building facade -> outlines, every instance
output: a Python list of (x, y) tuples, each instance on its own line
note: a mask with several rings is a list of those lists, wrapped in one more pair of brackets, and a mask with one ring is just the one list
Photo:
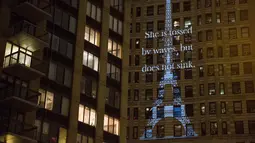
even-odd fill
[(101, 143), (125, 143), (126, 141), (127, 108), (128, 82), (128, 57), (129, 45), (129, 27), (130, 1), (126, 0), (4, 0), (0, 2), (0, 66), (1, 77), (0, 84), (0, 142), (7, 143)]
[[(164, 40), (157, 38), (145, 38), (145, 32), (151, 31), (156, 32), (165, 30), (166, 6), (166, 0), (133, 0), (131, 6), (131, 17), (129, 65), (129, 86), (128, 97), (129, 101), (128, 116), (129, 124), (127, 128), (127, 142), (134, 143), (146, 142), (151, 143), (185, 142), (202, 143), (206, 142), (231, 143), (254, 143), (255, 125), (254, 68), (255, 67), (254, 58), (255, 54), (252, 48), (255, 40), (255, 28), (252, 26), (255, 22), (252, 16), (254, 12), (255, 1), (251, 0), (172, 0), (172, 29), (183, 29), (192, 27), (192, 35), (173, 36), (173, 44), (176, 50), (172, 60), (174, 63), (187, 62), (192, 62), (193, 68), (173, 69), (174, 78), (177, 82), (177, 88), (165, 87), (165, 94), (163, 98), (163, 102), (160, 106), (154, 107), (156, 101), (161, 98), (160, 94), (161, 90), (159, 86), (160, 82), (164, 76), (164, 71), (142, 72), (145, 66), (158, 65), (164, 64), (164, 54), (145, 55), (143, 50), (164, 48)], [(173, 102), (174, 92), (172, 89), (179, 89), (186, 117), (190, 122), (184, 125), (176, 118)], [(188, 45), (192, 45), (190, 49), (185, 51), (181, 51), (182, 46)], [(159, 119), (154, 127), (148, 124)], [(168, 116), (170, 111), (173, 117)]]

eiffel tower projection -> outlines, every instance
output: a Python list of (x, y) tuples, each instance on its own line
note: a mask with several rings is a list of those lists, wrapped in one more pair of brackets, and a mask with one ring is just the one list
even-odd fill
[[(152, 119), (148, 122), (147, 126), (151, 128), (144, 131), (143, 135), (140, 138), (140, 140), (150, 140), (157, 139), (157, 137), (154, 137), (152, 133), (153, 128), (155, 127), (158, 122), (164, 118), (174, 118), (178, 120), (182, 126), (186, 134), (178, 137), (172, 136), (167, 136), (163, 137), (164, 139), (179, 138), (193, 137), (198, 136), (195, 132), (193, 128), (193, 126), (187, 126), (192, 124), (191, 123), (189, 119), (186, 115), (185, 108), (185, 106), (182, 101), (181, 96), (180, 88), (177, 85), (176, 77), (174, 75), (172, 69), (166, 69), (164, 75), (161, 80), (159, 86), (158, 99), (153, 103), (152, 112)], [(173, 101), (166, 106), (164, 106), (164, 116), (159, 118), (157, 116), (157, 107), (162, 106), (165, 93), (165, 89), (167, 85), (170, 85), (172, 89), (173, 93)], [(172, 36), (165, 36), (163, 40), (164, 40), (164, 47), (167, 48), (171, 48), (172, 50), (171, 52), (165, 53), (165, 65), (170, 65), (173, 61), (173, 54), (176, 54), (175, 49), (173, 46), (173, 43)], [(172, 31), (172, 15), (171, 4), (171, 0), (166, 0), (165, 27), (165, 31)]]

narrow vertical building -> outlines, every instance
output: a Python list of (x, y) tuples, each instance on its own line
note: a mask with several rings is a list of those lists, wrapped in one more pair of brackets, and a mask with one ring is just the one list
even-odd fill
[(129, 46), (130, 0), (2, 0), (0, 3), (0, 17), (1, 21), (0, 28), (0, 103), (0, 142), (7, 143), (121, 143), (126, 143), (127, 108), (128, 86), (128, 60)]

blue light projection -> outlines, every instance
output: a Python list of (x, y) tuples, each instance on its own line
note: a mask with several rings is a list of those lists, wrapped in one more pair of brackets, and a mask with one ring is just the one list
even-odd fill
[[(185, 107), (185, 106), (182, 101), (181, 96), (180, 87), (177, 86), (177, 80), (176, 75), (173, 74), (173, 69), (166, 69), (164, 75), (161, 80), (159, 86), (158, 99), (153, 103), (152, 112), (152, 119), (148, 122), (147, 127), (143, 134), (140, 138), (140, 140), (153, 140), (158, 139), (157, 137), (153, 137), (153, 136), (152, 132), (157, 123), (164, 118), (171, 118), (171, 117), (176, 119), (181, 123), (184, 130), (186, 134), (178, 137), (172, 136), (166, 136), (162, 139), (180, 138), (193, 137), (198, 136), (195, 132), (188, 117), (186, 116)], [(174, 49), (173, 44), (172, 36), (165, 36), (163, 40), (164, 40), (164, 47), (166, 48), (170, 48), (173, 50), (170, 52), (165, 53), (165, 65), (169, 65), (174, 62), (172, 62), (172, 57), (174, 53), (179, 53)], [(166, 4), (165, 31), (172, 31), (172, 19), (171, 0), (166, 0)], [(173, 102), (166, 106), (163, 106), (163, 101), (165, 93), (165, 86), (170, 85), (172, 89), (173, 93)], [(159, 109), (159, 107), (163, 107), (161, 106), (165, 107), (163, 109)]]

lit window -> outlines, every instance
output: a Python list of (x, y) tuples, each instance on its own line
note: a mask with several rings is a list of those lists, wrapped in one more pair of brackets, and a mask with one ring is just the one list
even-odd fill
[(85, 28), (85, 32), (84, 39), (89, 42), (99, 47), (100, 45), (100, 33), (93, 29), (87, 26)]
[(211, 122), (210, 125), (211, 135), (217, 135), (218, 133), (218, 126), (217, 122)]
[(208, 83), (208, 94), (211, 95), (215, 95), (216, 91), (215, 84), (213, 83)]
[(120, 59), (122, 55), (121, 54), (122, 46), (116, 42), (111, 39), (108, 39), (108, 52), (115, 56), (119, 57)]
[(106, 131), (113, 134), (118, 135), (119, 135), (119, 131), (120, 127), (119, 124), (119, 120), (115, 118), (111, 117), (107, 115), (104, 115), (104, 131)]
[(205, 115), (206, 111), (206, 107), (204, 103), (201, 103), (200, 106), (200, 111), (201, 115)]
[(59, 134), (58, 143), (66, 143), (67, 134), (67, 130), (63, 128), (60, 128), (59, 130)]
[(228, 23), (232, 23), (236, 22), (236, 16), (235, 12), (228, 12)]
[(86, 51), (84, 51), (83, 54), (83, 65), (87, 66), (92, 69), (96, 71), (98, 71), (99, 67), (99, 61), (98, 57), (94, 56), (93, 54), (89, 53)]
[(116, 18), (110, 15), (109, 24), (109, 28), (115, 32), (116, 32), (121, 35), (122, 35), (122, 34), (123, 30), (122, 32), (123, 28), (123, 22), (120, 20), (119, 20)]
[(88, 124), (92, 126), (96, 126), (96, 111), (93, 109), (91, 109), (85, 106), (80, 104), (79, 106), (79, 110), (78, 114), (79, 113), (78, 117), (78, 121), (82, 122), (86, 124)]
[(88, 16), (98, 21), (99, 22), (101, 22), (101, 9), (100, 8), (95, 6), (96, 5), (91, 4), (88, 0), (87, 5), (87, 16)]
[(52, 110), (53, 108), (54, 98), (54, 94), (52, 92), (46, 91), (42, 89), (39, 89), (39, 91), (41, 94), (39, 98), (38, 99), (38, 105), (48, 110)]
[(120, 81), (120, 68), (119, 68), (112, 64), (108, 63), (107, 66), (107, 76), (110, 78), (114, 79), (118, 81)]

